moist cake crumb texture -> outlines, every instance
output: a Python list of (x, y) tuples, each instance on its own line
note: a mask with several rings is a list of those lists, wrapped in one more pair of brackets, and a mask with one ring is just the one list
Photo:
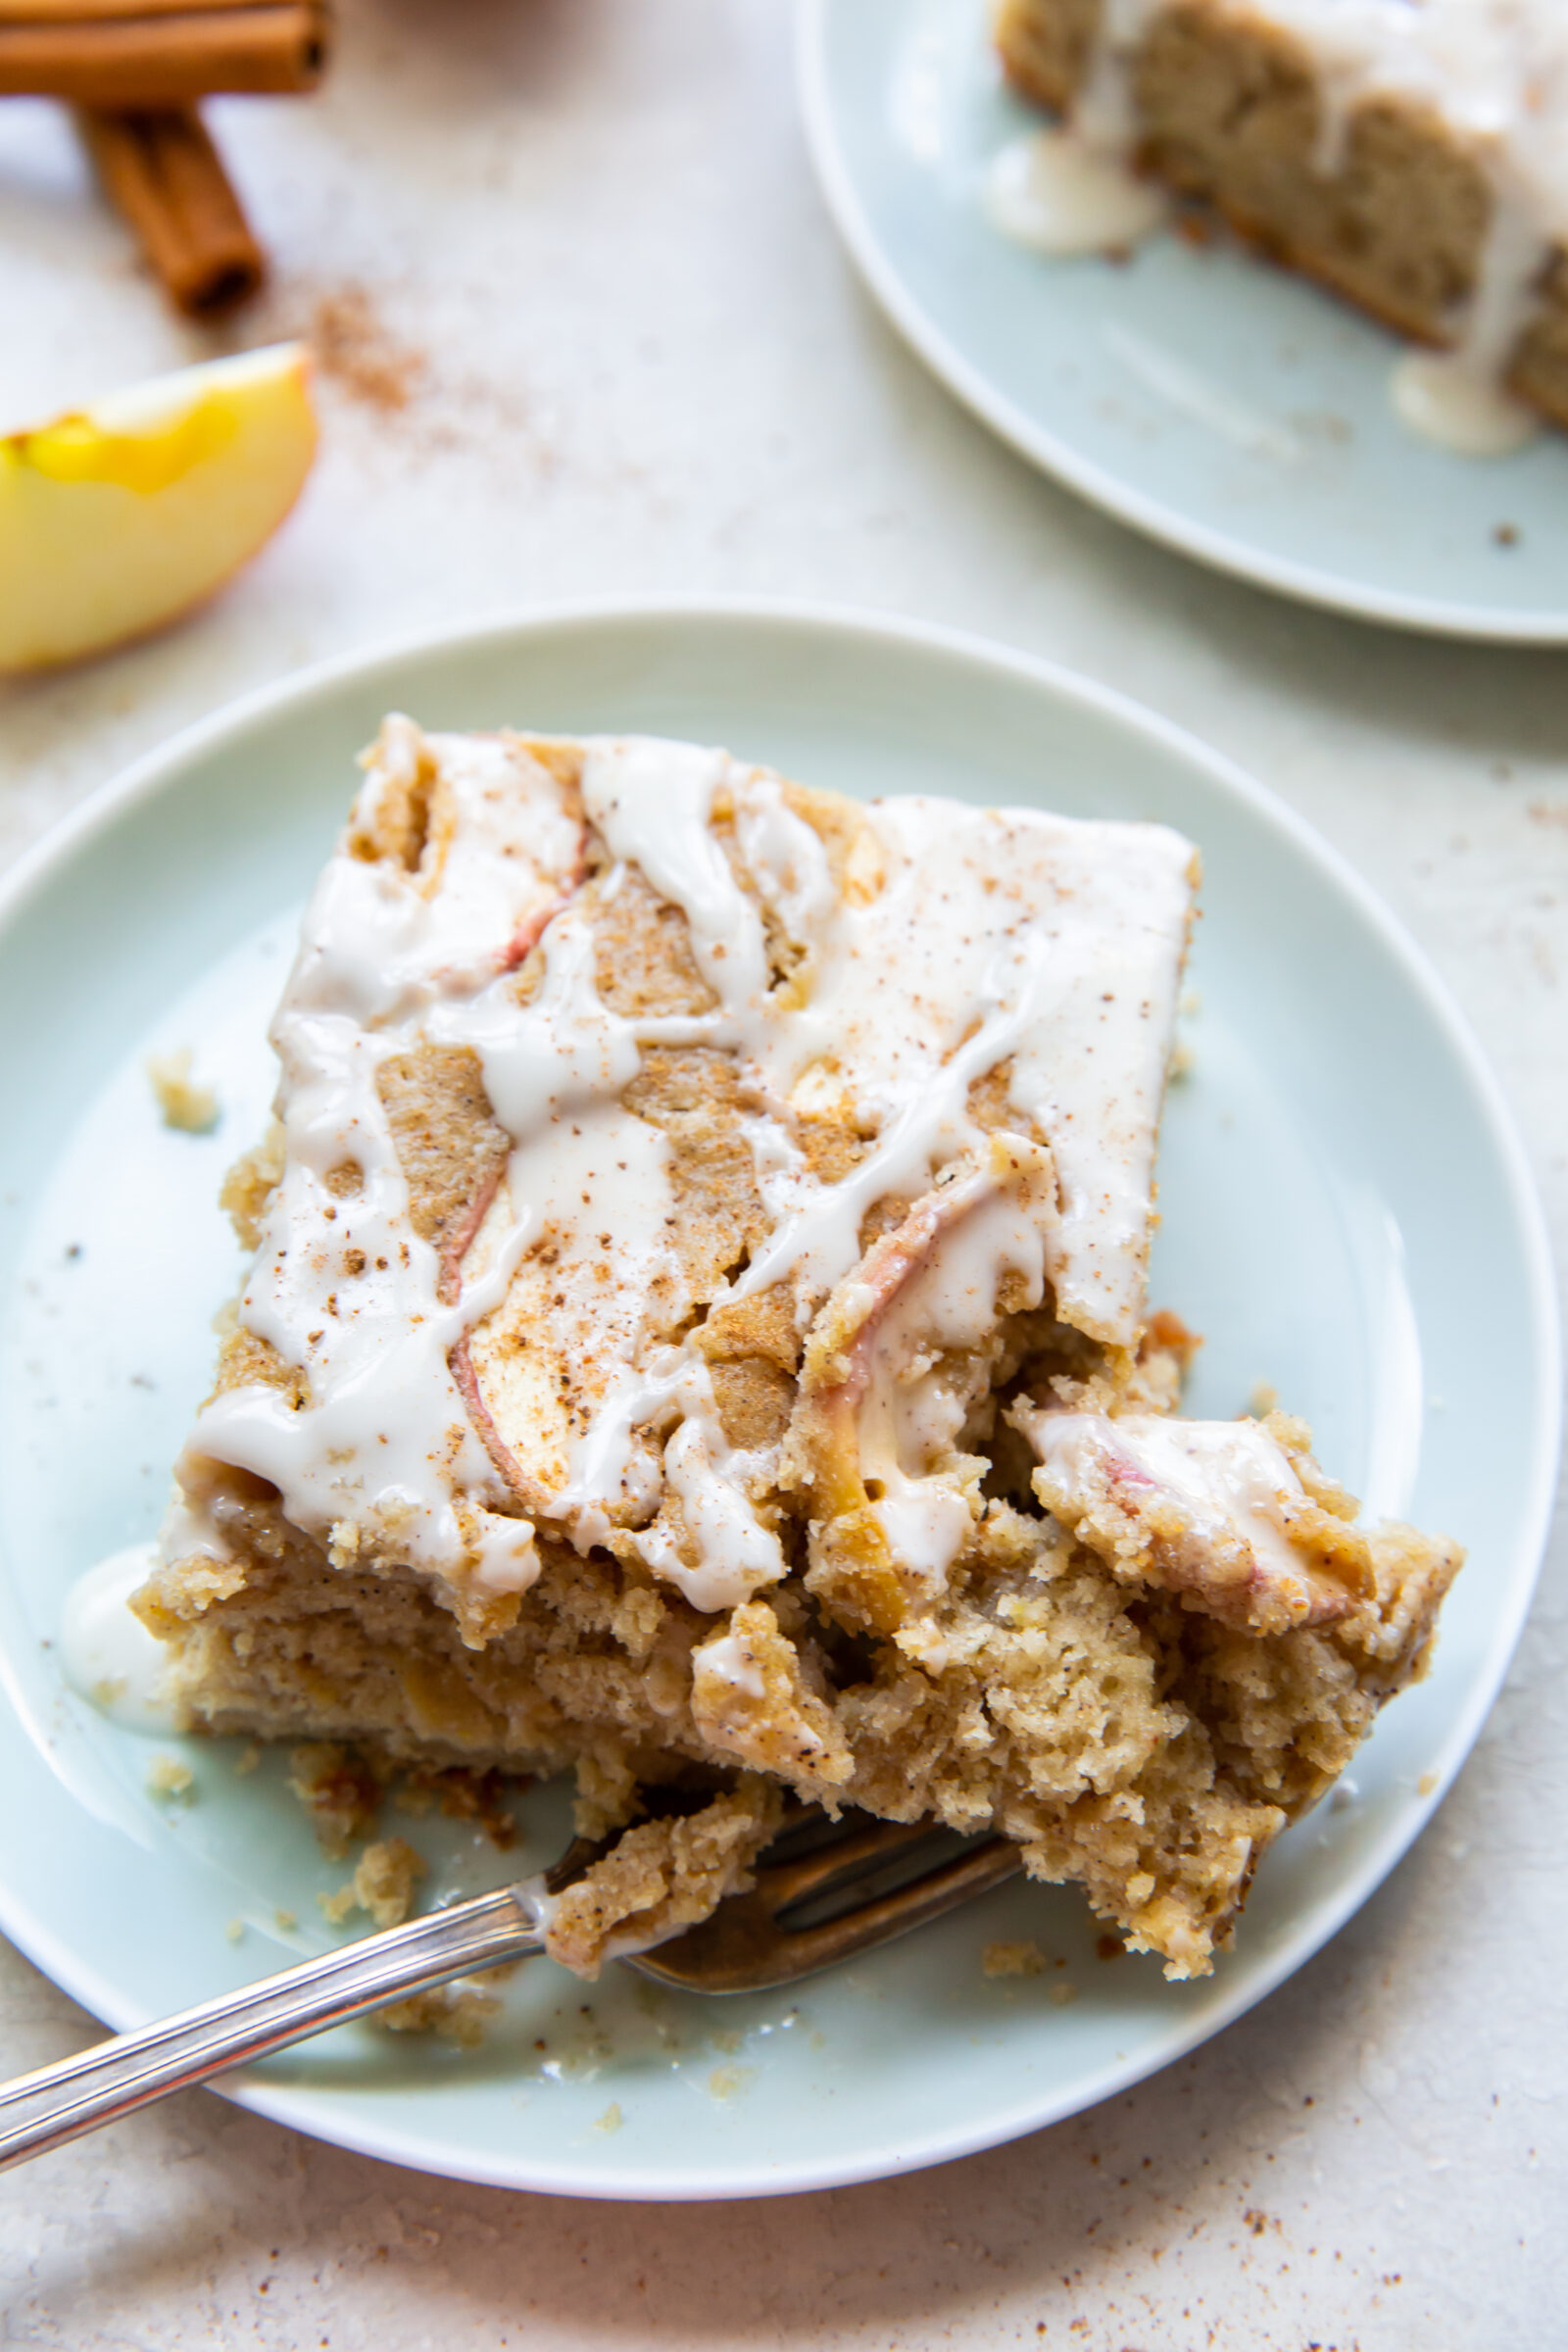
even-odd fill
[[(1398, 1526), (1363, 1528), (1290, 1418), (1204, 1425), (1174, 1416), (1193, 1335), (1145, 1298), (1159, 1114), (1198, 871), (1193, 847), (1171, 830), (909, 797), (861, 806), (707, 749), (647, 739), (430, 735), (394, 716), (371, 751), (350, 822), (317, 888), (272, 1032), (281, 1071), (272, 1129), (230, 1173), (223, 1200), (253, 1259), (178, 1470), (159, 1562), (135, 1606), (170, 1648), (172, 1692), (193, 1726), (297, 1742), (293, 1782), (337, 1851), (365, 1830), (392, 1772), (575, 1773), (579, 1830), (611, 1841), (602, 1861), (551, 1908), (550, 1949), (579, 1974), (697, 1920), (748, 1880), (789, 1798), (1008, 1835), (1037, 1879), (1077, 1882), (1116, 1933), (1181, 1977), (1207, 1971), (1271, 1838), (1329, 1787), (1389, 1696), (1421, 1671), (1457, 1550)], [(388, 1919), (413, 1898), (416, 1857), (393, 1839), (366, 1853), (343, 1898)]]

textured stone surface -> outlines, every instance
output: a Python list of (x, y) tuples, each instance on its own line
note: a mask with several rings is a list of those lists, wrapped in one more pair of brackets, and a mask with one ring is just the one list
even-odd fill
[[(679, 590), (820, 594), (956, 622), (1065, 660), (1193, 727), (1288, 796), (1393, 900), (1468, 1009), (1519, 1113), (1561, 1246), (1568, 1226), (1564, 981), (1568, 956), (1568, 708), (1560, 655), (1465, 649), (1341, 623), (1214, 578), (1139, 541), (1035, 476), (953, 406), (886, 331), (852, 281), (811, 187), (793, 113), (786, 13), (753, 0), (350, 0), (335, 77), (317, 104), (218, 109), (234, 164), (278, 259), (277, 290), (243, 340), (324, 321), (339, 349), (322, 386), (327, 449), (300, 514), (252, 571), (192, 626), (86, 671), (0, 690), (0, 857), (10, 858), (132, 756), (232, 696), (307, 661), (425, 624), (530, 600)], [(1568, 2057), (1559, 1947), (1568, 1919), (1559, 1826), (1568, 1807), (1565, 1561), (1559, 1543), (1508, 1688), (1456, 1790), (1417, 1850), (1348, 1931), (1257, 2014), (1128, 2098), (1025, 2143), (900, 2182), (721, 2212), (584, 2205), (435, 2182), (318, 2146), (196, 2093), (0, 2180), (0, 2342), (101, 2352), (244, 2346), (466, 2352), (467, 2347), (1060, 2345), (1095, 2352), (1459, 2351), (1555, 2343), (1568, 2289), (1562, 2212)], [(0, 109), (0, 387), (6, 423), (213, 347), (171, 322), (88, 195), (65, 127), (45, 107)], [(90, 2026), (17, 1955), (0, 1950), (0, 2056), (7, 2071), (64, 2054)]]

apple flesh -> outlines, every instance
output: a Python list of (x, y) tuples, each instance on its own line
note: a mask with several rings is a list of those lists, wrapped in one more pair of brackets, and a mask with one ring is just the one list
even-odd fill
[(187, 368), (124, 390), (35, 430), (0, 438), (0, 671), (23, 670), (79, 659), (157, 628), (207, 597), (262, 547), (293, 506), (311, 468), (318, 438), (306, 348), (289, 343)]

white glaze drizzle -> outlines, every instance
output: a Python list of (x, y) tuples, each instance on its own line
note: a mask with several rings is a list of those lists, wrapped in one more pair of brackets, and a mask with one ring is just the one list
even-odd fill
[(733, 1633), (727, 1632), (707, 1642), (693, 1650), (693, 1671), (700, 1668), (710, 1677), (728, 1685), (750, 1700), (762, 1701), (766, 1695), (766, 1685), (762, 1674), (741, 1638)]
[[(638, 867), (659, 895), (684, 910), (698, 966), (727, 1012), (755, 1020), (768, 978), (760, 920), (739, 886), (709, 821), (714, 795), (736, 765), (724, 752), (648, 738), (631, 738), (592, 747), (582, 772), (584, 810), (615, 859)], [(788, 814), (768, 793), (762, 807), (776, 817)], [(752, 838), (766, 861), (766, 842), (754, 822)]]
[[(596, 739), (585, 748), (581, 805), (615, 867), (593, 888), (603, 904), (632, 864), (685, 915), (713, 1010), (676, 1018), (628, 1020), (600, 999), (576, 818), (552, 775), (512, 740), (423, 738), (400, 720), (372, 755), (362, 817), (371, 818), (398, 761), (432, 760), (457, 811), (441, 873), (422, 877), (340, 852), (322, 876), (276, 1026), (287, 1159), (239, 1313), (310, 1385), (304, 1409), (265, 1383), (225, 1391), (200, 1415), (181, 1472), (199, 1512), (214, 1483), (205, 1462), (233, 1463), (273, 1481), (291, 1517), (352, 1561), (362, 1538), (453, 1582), (517, 1590), (538, 1574), (531, 1535), (472, 1425), (447, 1356), (486, 1317), (545, 1315), (591, 1405), (585, 1429), (554, 1424), (524, 1352), (481, 1392), (503, 1437), (516, 1432), (534, 1518), (585, 1548), (629, 1523), (645, 1560), (704, 1609), (728, 1608), (784, 1574), (783, 1552), (748, 1494), (771, 1466), (727, 1446), (701, 1354), (660, 1336), (678, 1289), (666, 1139), (620, 1101), (650, 1045), (712, 1045), (734, 1054), (754, 1107), (744, 1121), (773, 1236), (728, 1298), (790, 1279), (803, 1325), (858, 1259), (863, 1211), (888, 1193), (913, 1198), (985, 1146), (965, 1101), (970, 1083), (1004, 1062), (1017, 1122), (1050, 1138), (1063, 1204), (1030, 1243), (1067, 1319), (1111, 1344), (1130, 1345), (1139, 1329), (1159, 1103), (1190, 897), (1191, 847), (1163, 827), (1098, 824), (913, 799), (875, 806), (842, 893), (815, 831), (787, 807), (777, 778), (714, 752), (640, 739)], [(435, 1252), (416, 1236), (376, 1072), (421, 1039), (475, 1051), (495, 1116), (512, 1140), (509, 1165), (449, 1298)], [(846, 1103), (874, 1143), (843, 1184), (822, 1185), (791, 1133), (798, 1112)], [(807, 953), (802, 974), (772, 989), (762, 916), (770, 906)], [(507, 964), (528, 928), (541, 929), (539, 984), (521, 1004)], [(742, 885), (710, 819), (720, 788), (749, 886)], [(325, 1181), (346, 1157), (364, 1171), (348, 1199)], [(544, 1238), (553, 1243), (547, 1290), (529, 1289)], [(517, 804), (503, 820), (489, 786)]]
[[(1529, 437), (1525, 413), (1500, 390), (1501, 378), (1537, 304), (1542, 273), (1555, 246), (1568, 240), (1568, 22), (1559, 0), (1250, 0), (1234, 13), (1296, 36), (1312, 63), (1321, 107), (1314, 167), (1327, 177), (1340, 171), (1354, 111), (1371, 98), (1396, 98), (1438, 118), (1460, 139), (1484, 174), (1494, 209), (1472, 298), (1452, 323), (1453, 349), (1440, 358), (1414, 354), (1394, 379), (1396, 412), (1414, 429), (1467, 455), (1498, 455)], [(1072, 126), (1089, 151), (1126, 157), (1137, 135), (1130, 66), (1151, 24), (1173, 0), (1104, 0), (1088, 76), (1073, 109)]]
[[(766, 1475), (772, 1464), (730, 1447), (717, 1415), (707, 1366), (688, 1349), (671, 1349), (651, 1409), (669, 1401), (677, 1404), (682, 1416), (663, 1448), (663, 1488), (678, 1509), (681, 1527), (696, 1563), (689, 1561), (668, 1530), (656, 1525), (637, 1535), (636, 1547), (645, 1564), (681, 1590), (694, 1606), (707, 1612), (730, 1608), (785, 1576), (788, 1567), (778, 1538), (759, 1518), (746, 1492), (749, 1478)], [(648, 1392), (633, 1392), (632, 1414)]]
[(1010, 1060), (1008, 1098), (1024, 1130), (1038, 1122), (1054, 1154), (1063, 1206), (1049, 1267), (1063, 1317), (1098, 1339), (1126, 1346), (1135, 1337), (1141, 1308), (1159, 1105), (1171, 1040), (1175, 982), (1190, 901), (1191, 846), (1167, 829), (1057, 818), (1027, 809), (999, 814), (915, 796), (872, 805), (883, 862), (881, 886), (863, 905), (842, 909), (816, 948), (808, 1004), (784, 1023), (761, 1063), (770, 1092), (804, 1109), (832, 1099), (849, 1103), (877, 1144), (851, 1175), (827, 1191), (800, 1175), (778, 1179), (769, 1201), (778, 1230), (738, 1288), (750, 1294), (801, 1266), (818, 1296), (855, 1266), (863, 1212), (881, 1197), (923, 1193), (939, 1168), (978, 1148), (965, 1101), (971, 1082)]
[[(530, 1231), (520, 1218), (489, 1266), (445, 1303), (436, 1250), (413, 1229), (408, 1188), (376, 1080), (382, 1065), (439, 1023), (434, 1015), (494, 985), (520, 928), (545, 916), (576, 879), (581, 842), (552, 778), (515, 745), (480, 736), (442, 745), (441, 774), (455, 805), (455, 832), (439, 872), (425, 876), (341, 851), (329, 861), (304, 919), (300, 952), (273, 1027), (286, 1159), (238, 1311), (241, 1323), (308, 1380), (308, 1400), (297, 1410), (287, 1391), (259, 1381), (221, 1392), (200, 1413), (178, 1469), (182, 1486), (198, 1505), (212, 1490), (210, 1461), (236, 1466), (273, 1482), (291, 1521), (352, 1560), (368, 1531), (433, 1573), (467, 1571), (483, 1589), (523, 1590), (539, 1573), (529, 1523), (499, 1512), (508, 1493), (472, 1427), (447, 1359), (458, 1340), (501, 1301)], [(407, 780), (426, 750), (412, 722), (393, 720), (372, 753), (361, 815), (370, 822), (384, 793)], [(361, 1170), (358, 1192), (334, 1191), (328, 1179), (347, 1163)]]
[[(858, 1466), (891, 1553), (928, 1591), (939, 1588), (970, 1530), (975, 1513), (963, 1487), (944, 1471), (988, 1372), (980, 1348), (995, 1322), (999, 1288), (1007, 1276), (1017, 1277), (1015, 1305), (1032, 1309), (1043, 1299), (1054, 1216), (1049, 1156), (1033, 1148), (993, 1149), (991, 1166), (949, 1187), (927, 1245), (880, 1298), (864, 1285), (866, 1321), (856, 1353), (863, 1352), (863, 1392), (855, 1413)], [(854, 1302), (858, 1286), (852, 1282), (838, 1295), (842, 1303)]]

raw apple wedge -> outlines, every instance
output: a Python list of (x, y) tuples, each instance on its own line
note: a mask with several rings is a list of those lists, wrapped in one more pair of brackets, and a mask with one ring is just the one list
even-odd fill
[(289, 343), (190, 368), (122, 390), (40, 428), (0, 438), (0, 672), (76, 660), (154, 629), (209, 595), (259, 550), (291, 509), (307, 477), (317, 447), (308, 352)]

